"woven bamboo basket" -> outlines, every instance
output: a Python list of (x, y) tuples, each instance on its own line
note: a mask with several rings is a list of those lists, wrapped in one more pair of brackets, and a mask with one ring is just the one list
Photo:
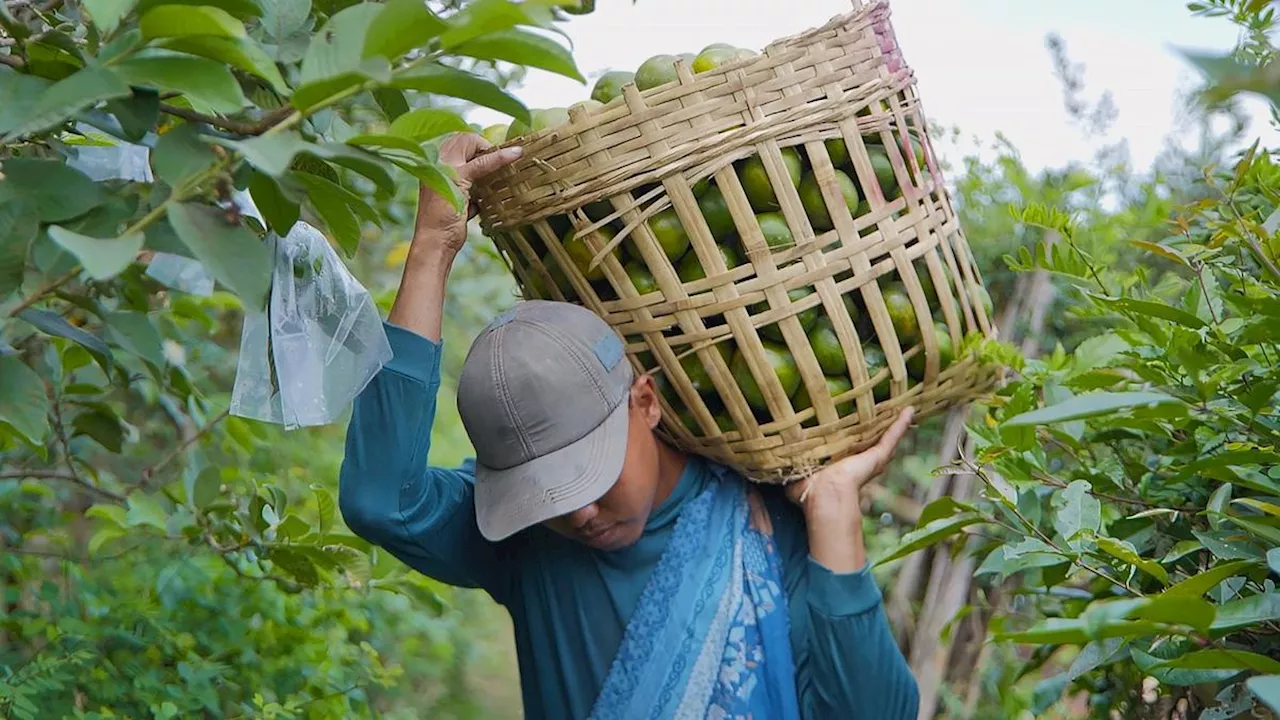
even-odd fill
[[(473, 188), (483, 226), (513, 271), (526, 297), (579, 302), (599, 314), (623, 337), (637, 371), (653, 373), (662, 390), (663, 432), (674, 445), (733, 466), (758, 482), (786, 482), (820, 464), (870, 446), (900, 409), (910, 404), (922, 416), (974, 398), (994, 385), (999, 371), (963, 356), (943, 367), (947, 344), (956, 349), (971, 332), (994, 337), (989, 299), (952, 207), (930, 145), (912, 74), (901, 59), (884, 1), (859, 7), (810, 31), (774, 42), (761, 54), (697, 75), (678, 63), (678, 81), (642, 92), (632, 84), (603, 108), (571, 108), (569, 123), (522, 139), (523, 158)], [(835, 164), (858, 186), (854, 206)], [(813, 211), (816, 185), (827, 214), (814, 222)], [(762, 205), (774, 213), (767, 221), (756, 217)], [(808, 181), (795, 182), (796, 159)], [(820, 324), (826, 343), (810, 342)], [(747, 165), (757, 174), (743, 185)]]

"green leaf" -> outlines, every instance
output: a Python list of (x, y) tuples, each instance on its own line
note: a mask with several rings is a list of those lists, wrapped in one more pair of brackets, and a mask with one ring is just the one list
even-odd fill
[(194, 36), (213, 36), (227, 38), (242, 39), (247, 37), (244, 24), (224, 10), (206, 5), (170, 5), (166, 4), (147, 11), (140, 21), (139, 26), (145, 40), (149, 41), (161, 38), (170, 38)]
[(375, 184), (380, 192), (387, 198), (395, 195), (397, 187), (391, 173), (390, 166), (380, 157), (372, 153), (340, 143), (326, 143), (318, 147), (317, 153), (335, 164), (346, 168), (363, 176)]
[(1217, 488), (1211, 495), (1207, 504), (1206, 508), (1210, 525), (1215, 529), (1221, 529), (1224, 522), (1223, 514), (1226, 504), (1230, 500), (1233, 489), (1232, 483), (1224, 483)]
[(307, 522), (295, 514), (288, 514), (278, 526), (278, 530), (279, 536), (289, 540), (298, 540), (308, 535), (310, 531), (310, 527)]
[(50, 407), (44, 384), (38, 375), (15, 355), (0, 355), (0, 423), (6, 424), (34, 445), (42, 445), (48, 428), (47, 417)]
[(465, 199), (457, 187), (451, 176), (445, 173), (441, 166), (428, 164), (420, 164), (408, 165), (404, 163), (398, 162), (396, 164), (412, 174), (424, 185), (429, 189), (448, 200), (456, 212), (462, 212)]
[(113, 453), (120, 453), (124, 439), (124, 430), (117, 417), (98, 410), (90, 410), (79, 414), (73, 419), (72, 426), (76, 435), (85, 435), (95, 440), (104, 448)]
[(215, 465), (211, 465), (204, 468), (195, 479), (192, 492), (192, 502), (195, 508), (202, 509), (206, 507), (216, 500), (221, 492), (221, 469)]
[(132, 91), (110, 69), (90, 65), (51, 85), (35, 98), (28, 111), (11, 126), (0, 126), (0, 133), (6, 141), (53, 128), (63, 124), (79, 112), (100, 102), (114, 98), (129, 96)]
[(1257, 565), (1256, 561), (1246, 560), (1238, 560), (1216, 565), (1203, 572), (1176, 583), (1167, 589), (1162, 595), (1169, 596), (1182, 596), (1199, 597), (1213, 589), (1226, 579), (1240, 574)]
[(1280, 661), (1256, 653), (1240, 650), (1210, 648), (1192, 652), (1177, 658), (1162, 662), (1155, 667), (1172, 669), (1245, 670), (1261, 673), (1280, 673)]
[(1147, 620), (1174, 626), (1189, 626), (1202, 633), (1207, 631), (1215, 619), (1215, 606), (1201, 598), (1181, 595), (1158, 595), (1141, 599), (1134, 610), (1127, 618), (1137, 620)]
[(528, 109), (518, 100), (491, 81), (454, 68), (432, 63), (413, 70), (406, 74), (396, 76), (392, 83), (394, 87), (435, 95), (454, 97), (507, 114), (526, 124), (530, 122)]
[(103, 356), (107, 358), (111, 358), (111, 351), (107, 344), (99, 337), (70, 324), (66, 319), (54, 312), (33, 308), (27, 308), (17, 316), (47, 334), (72, 340), (92, 352)]
[(205, 35), (174, 38), (161, 43), (162, 47), (221, 62), (263, 79), (279, 94), (287, 94), (289, 89), (283, 77), (270, 56), (252, 38), (240, 38)]
[(1156, 657), (1143, 651), (1136, 647), (1131, 647), (1130, 654), (1135, 663), (1142, 672), (1152, 675), (1164, 685), (1185, 686), (1207, 683), (1221, 682), (1239, 673), (1234, 670), (1206, 670), (1165, 668), (1160, 666), (1166, 658)]
[(194, 255), (216, 279), (239, 296), (249, 311), (260, 311), (265, 308), (273, 259), (261, 241), (241, 225), (229, 225), (218, 209), (187, 202), (169, 210), (169, 220), (178, 236)]
[(22, 287), (30, 245), (39, 233), (39, 220), (34, 202), (26, 198), (19, 197), (0, 203), (0, 301)]
[(106, 111), (115, 116), (126, 139), (135, 143), (141, 142), (146, 135), (154, 129), (159, 120), (160, 102), (158, 93), (147, 89), (135, 89), (130, 96), (108, 101), (105, 106)]
[(1203, 549), (1203, 545), (1197, 540), (1184, 540), (1177, 543), (1169, 551), (1161, 561), (1163, 563), (1171, 563), (1189, 554)]
[(1265, 465), (1275, 465), (1280, 464), (1280, 455), (1274, 452), (1259, 450), (1231, 450), (1201, 457), (1181, 467), (1178, 477), (1182, 479), (1191, 477), (1210, 469), (1234, 466)]
[(541, 69), (573, 79), (585, 84), (586, 80), (578, 69), (569, 51), (550, 38), (520, 29), (510, 29), (478, 37), (454, 48), (455, 54), (490, 61), (504, 61), (519, 65)]
[(47, 229), (50, 238), (77, 258), (89, 276), (97, 280), (107, 280), (117, 275), (132, 264), (143, 245), (144, 237), (142, 233), (135, 233), (112, 239), (91, 238), (74, 232), (54, 224)]
[(290, 131), (260, 136), (241, 141), (223, 141), (223, 144), (240, 152), (250, 164), (262, 172), (275, 177), (283, 176), (289, 169), (295, 157), (300, 153), (314, 151), (316, 147), (299, 136), (296, 132)]
[(449, 26), (434, 14), (421, 0), (389, 0), (370, 24), (366, 33), (363, 56), (380, 56), (393, 62), (410, 50), (423, 46), (446, 30)]
[(1083, 644), (1090, 642), (1080, 618), (1048, 618), (1024, 630), (1018, 631), (993, 633), (997, 641), (1051, 645), (1062, 644)]
[(405, 114), (396, 119), (388, 129), (388, 134), (404, 138), (416, 142), (421, 142), (453, 132), (466, 132), (470, 129), (466, 122), (454, 112), (433, 108), (421, 108)]
[(1263, 554), (1253, 544), (1239, 541), (1239, 535), (1229, 531), (1214, 531), (1208, 532), (1197, 530), (1192, 530), (1192, 534), (1215, 556), (1222, 560), (1262, 560)]
[(1239, 504), (1251, 507), (1265, 514), (1275, 517), (1280, 517), (1280, 505), (1266, 502), (1252, 498), (1242, 498), (1232, 501), (1234, 504)]
[(546, 26), (553, 17), (547, 4), (529, 2), (517, 3), (506, 0), (475, 0), (465, 5), (459, 12), (448, 18), (450, 27), (440, 38), (443, 49), (450, 50), (476, 38), (510, 29), (518, 25)]
[(330, 103), (336, 96), (353, 93), (353, 89), (363, 86), (370, 80), (378, 84), (384, 84), (392, 79), (391, 68), (383, 58), (371, 58), (363, 61), (355, 70), (336, 74), (302, 84), (294, 92), (290, 102), (297, 109), (302, 112), (309, 112), (322, 105)]
[(332, 525), (336, 507), (332, 494), (324, 487), (312, 484), (311, 488), (315, 497), (318, 516), (318, 523), (317, 532), (321, 535), (327, 535)]
[(294, 173), (290, 176), (306, 188), (309, 204), (321, 219), (346, 256), (353, 257), (358, 249), (362, 233), (359, 221), (349, 200), (355, 196), (345, 189), (323, 178), (305, 173)]
[(91, 537), (87, 545), (87, 550), (90, 555), (98, 555), (105, 544), (109, 542), (126, 536), (126, 532), (121, 528), (111, 526), (108, 526), (97, 529)]
[(94, 518), (98, 519), (122, 529), (126, 526), (126, 510), (122, 506), (111, 504), (97, 504), (85, 511), (85, 516), (89, 518)]
[(410, 155), (414, 155), (426, 161), (427, 155), (420, 144), (400, 137), (389, 135), (358, 135), (347, 139), (345, 143), (364, 148), (380, 148), (400, 151)]
[(129, 528), (137, 527), (150, 526), (162, 532), (166, 531), (167, 514), (158, 500), (154, 497), (141, 492), (133, 492), (127, 499), (128, 510), (125, 519), (125, 523)]
[(1267, 553), (1267, 559), (1268, 565), (1272, 572), (1280, 574), (1280, 548), (1272, 548)]
[(129, 85), (182, 93), (198, 111), (225, 114), (237, 112), (248, 103), (239, 84), (226, 65), (209, 59), (163, 51), (155, 51), (146, 55), (139, 54), (116, 64), (113, 70)]
[(1229, 520), (1236, 525), (1244, 529), (1254, 536), (1264, 540), (1273, 547), (1280, 546), (1280, 528), (1265, 523), (1257, 520), (1251, 520), (1239, 517), (1229, 516)]
[(916, 522), (917, 526), (924, 526), (936, 520), (953, 516), (965, 512), (977, 512), (976, 508), (969, 504), (961, 502), (949, 496), (943, 496), (928, 504), (921, 512)]
[(183, 123), (158, 138), (154, 152), (150, 153), (151, 166), (155, 176), (172, 187), (178, 188), (184, 187), (189, 179), (209, 169), (216, 160), (211, 146), (201, 140), (195, 126)]
[(1062, 403), (1020, 414), (1005, 421), (1002, 426), (1011, 427), (1051, 424), (1100, 416), (1131, 408), (1148, 407), (1164, 403), (1178, 402), (1177, 399), (1163, 393), (1141, 391), (1137, 392), (1095, 392), (1076, 396)]
[(1246, 680), (1246, 686), (1253, 695), (1273, 712), (1280, 715), (1280, 675), (1254, 676)]
[(1098, 500), (1090, 494), (1091, 486), (1086, 480), (1075, 480), (1054, 497), (1054, 506), (1057, 510), (1053, 520), (1055, 528), (1069, 541), (1082, 531), (1098, 532), (1101, 527), (1101, 506)]
[(410, 110), (403, 93), (393, 88), (377, 88), (372, 91), (372, 96), (389, 123)]
[(962, 531), (965, 527), (984, 521), (981, 516), (971, 513), (965, 513), (932, 521), (904, 535), (898, 546), (876, 562), (878, 566), (905, 556), (923, 548), (931, 546)]
[(35, 102), (51, 84), (49, 81), (31, 75), (18, 73), (6, 66), (0, 66), (0, 136), (22, 123), (31, 115), (31, 109)]
[[(362, 67), (365, 56), (363, 51), (368, 30), (385, 6), (373, 3), (361, 3), (345, 9), (332, 16), (319, 32), (314, 34), (302, 62), (300, 81), (302, 85), (358, 71)], [(383, 58), (382, 65), (387, 64)]]
[(105, 198), (100, 186), (85, 175), (59, 161), (31, 158), (10, 158), (4, 160), (2, 168), (5, 178), (0, 184), (0, 203), (19, 198), (31, 200), (40, 221), (49, 223), (66, 221), (84, 214), (103, 202)]
[(209, 6), (223, 10), (241, 20), (247, 20), (264, 16), (264, 7), (256, 0), (138, 0), (138, 15), (143, 16), (153, 8), (164, 5), (180, 5)]
[(290, 546), (277, 545), (271, 547), (267, 554), (267, 558), (281, 569), (285, 571), (301, 584), (305, 586), (313, 586), (319, 583), (319, 575), (313, 557), (302, 548)]
[(283, 238), (297, 222), (300, 216), (300, 204), (286, 196), (277, 182), (269, 176), (257, 171), (253, 171), (248, 187), (255, 205), (261, 213), (271, 231)]
[(111, 312), (104, 316), (109, 341), (128, 352), (137, 356), (158, 367), (163, 367), (165, 363), (161, 336), (146, 314), (133, 312)]
[(311, 13), (312, 6), (310, 0), (264, 0), (263, 4), (262, 27), (270, 37), (280, 40), (288, 38), (303, 27)]
[(1264, 592), (1259, 594), (1225, 603), (1218, 607), (1216, 617), (1211, 627), (1212, 631), (1222, 633), (1261, 625), (1263, 623), (1280, 620), (1280, 593), (1272, 592)]
[(1100, 536), (1095, 539), (1097, 546), (1111, 556), (1137, 568), (1157, 579), (1164, 585), (1168, 585), (1170, 581), (1167, 571), (1155, 561), (1141, 557), (1132, 544), (1106, 536)]
[(94, 25), (104, 35), (109, 35), (114, 32), (119, 23), (133, 8), (136, 0), (84, 0), (82, 7), (88, 13)]
[(1167, 320), (1194, 329), (1199, 329), (1205, 327), (1206, 323), (1195, 315), (1179, 308), (1164, 303), (1139, 300), (1131, 298), (1110, 298), (1099, 295), (1090, 295), (1103, 304), (1141, 317), (1153, 317)]

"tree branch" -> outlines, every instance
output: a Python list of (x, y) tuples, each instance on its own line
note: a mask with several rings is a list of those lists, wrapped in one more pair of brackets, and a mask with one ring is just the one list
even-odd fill
[(155, 473), (162, 469), (193, 444), (202, 438), (218, 423), (229, 415), (229, 408), (222, 411), (189, 437), (184, 440), (169, 453), (156, 463), (142, 471), (141, 477), (144, 485), (148, 483)]
[(114, 491), (99, 487), (80, 477), (65, 472), (43, 469), (22, 469), (24, 470), (0, 471), (0, 479), (23, 479), (32, 478), (36, 479), (65, 481), (78, 486), (121, 504), (126, 500), (125, 496)]
[(231, 132), (243, 135), (260, 135), (275, 126), (286, 118), (293, 112), (293, 108), (286, 106), (274, 110), (257, 122), (246, 122), (217, 117), (196, 112), (192, 110), (171, 105), (167, 103), (161, 103), (160, 108), (165, 113), (193, 122), (204, 123)]
[(69, 272), (47, 283), (43, 286), (39, 288), (8, 312), (8, 317), (13, 317), (30, 307), (63, 285), (77, 276), (82, 269), (78, 265)]

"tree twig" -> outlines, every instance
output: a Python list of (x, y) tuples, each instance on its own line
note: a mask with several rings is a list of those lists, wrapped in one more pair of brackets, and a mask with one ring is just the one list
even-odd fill
[(285, 119), (293, 112), (293, 108), (286, 106), (274, 110), (257, 122), (247, 122), (218, 117), (196, 112), (192, 110), (171, 105), (167, 103), (161, 103), (160, 108), (165, 113), (193, 122), (204, 123), (231, 132), (243, 135), (260, 135)]
[(0, 64), (9, 66), (16, 69), (23, 69), (25, 66), (25, 62), (22, 57), (10, 54), (0, 55)]
[(123, 503), (126, 499), (124, 495), (92, 484), (81, 477), (64, 472), (54, 470), (38, 469), (26, 469), (10, 471), (0, 471), (0, 479), (24, 479), (28, 478), (65, 481), (79, 486), (119, 503)]
[(175, 447), (171, 452), (149, 467), (143, 470), (141, 475), (143, 484), (147, 484), (154, 474), (165, 467), (183, 452), (209, 432), (217, 424), (229, 415), (229, 409), (224, 409), (188, 438)]
[(39, 288), (8, 312), (8, 317), (13, 317), (30, 307), (78, 275), (81, 269), (78, 265), (69, 272), (47, 283)]

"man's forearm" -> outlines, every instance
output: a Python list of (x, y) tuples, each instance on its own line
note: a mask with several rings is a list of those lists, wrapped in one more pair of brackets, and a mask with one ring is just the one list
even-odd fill
[(860, 501), (857, 493), (822, 493), (820, 488), (815, 488), (814, 496), (807, 498), (805, 506), (806, 524), (811, 558), (836, 574), (857, 572), (865, 566), (866, 561)]
[(440, 341), (447, 280), (454, 257), (450, 251), (440, 248), (438, 244), (416, 239), (406, 260), (400, 287), (387, 321), (435, 342)]

